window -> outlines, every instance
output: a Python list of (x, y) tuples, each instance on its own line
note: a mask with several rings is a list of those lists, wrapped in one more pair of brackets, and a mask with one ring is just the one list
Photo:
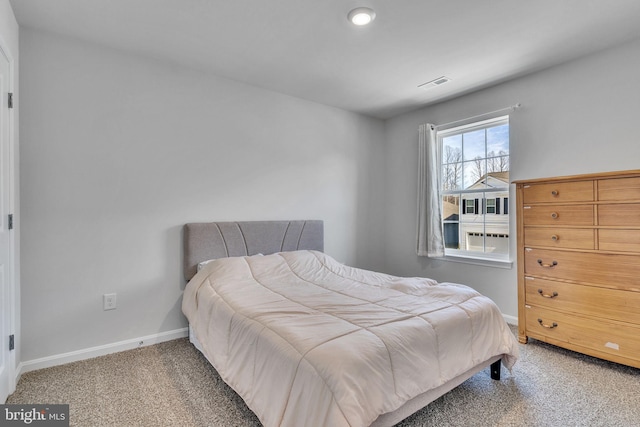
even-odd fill
[(444, 130), (438, 130), (436, 136), (441, 154), (441, 185), (443, 234), (445, 242), (445, 256), (452, 256), (503, 261), (509, 261), (509, 225), (510, 219), (508, 207), (509, 193), (509, 116), (505, 116)]
[(463, 206), (462, 213), (465, 214), (475, 214), (476, 210), (475, 208), (475, 204), (476, 204), (474, 199), (464, 199), (463, 202)]
[(489, 214), (495, 214), (496, 212), (496, 200), (495, 198), (493, 199), (486, 199), (486, 213)]

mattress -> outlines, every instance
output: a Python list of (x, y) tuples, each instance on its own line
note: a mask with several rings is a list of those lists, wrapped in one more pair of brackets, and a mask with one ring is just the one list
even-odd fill
[(185, 287), (183, 310), (205, 355), (223, 378), (245, 401), (265, 426), (368, 426), (382, 414), (394, 411), (415, 397), (440, 386), (495, 356), (501, 356), (506, 367), (511, 368), (518, 355), (516, 340), (493, 302), (467, 286), (421, 278), (403, 278), (345, 266), (327, 255), (317, 251), (292, 251), (263, 256), (222, 258), (206, 264)]

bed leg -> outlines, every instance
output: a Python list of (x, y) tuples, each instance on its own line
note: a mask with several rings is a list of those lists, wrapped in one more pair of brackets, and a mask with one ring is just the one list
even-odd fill
[(500, 359), (490, 365), (490, 375), (493, 380), (500, 380), (501, 370), (501, 359)]

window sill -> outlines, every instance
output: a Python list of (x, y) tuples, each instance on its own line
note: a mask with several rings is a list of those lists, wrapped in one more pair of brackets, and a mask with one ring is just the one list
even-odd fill
[(513, 265), (513, 261), (509, 260), (489, 259), (451, 255), (445, 255), (444, 257), (434, 258), (441, 261), (454, 262), (489, 267), (507, 269), (512, 269)]

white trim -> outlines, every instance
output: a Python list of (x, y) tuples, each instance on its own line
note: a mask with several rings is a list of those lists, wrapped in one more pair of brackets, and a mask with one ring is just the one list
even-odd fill
[(440, 261), (454, 262), (475, 265), (487, 267), (493, 267), (507, 269), (513, 269), (513, 261), (509, 259), (499, 259), (497, 258), (491, 259), (487, 257), (485, 258), (475, 257), (459, 255), (446, 255), (443, 257), (435, 258)]
[[(16, 274), (19, 269), (19, 255), (16, 249), (16, 236), (19, 219), (16, 210), (16, 198), (19, 191), (17, 187), (17, 166), (16, 157), (18, 148), (16, 144), (15, 133), (18, 124), (16, 123), (17, 95), (15, 88), (15, 63), (13, 55), (2, 34), (0, 34), (0, 53), (7, 59), (9, 67), (8, 86), (8, 92), (13, 93), (13, 106), (10, 110), (6, 105), (9, 119), (7, 124), (9, 136), (8, 146), (9, 150), (9, 204), (7, 213), (13, 214), (14, 228), (9, 233), (9, 243), (10, 247), (8, 269), (8, 299), (9, 311), (8, 322), (9, 334), (14, 336), (14, 350), (9, 351), (9, 357), (7, 361), (7, 366), (9, 378), (9, 394), (15, 392), (18, 377), (16, 365), (16, 355), (20, 342), (20, 337), (16, 327), (16, 319), (20, 314), (19, 308), (16, 303), (16, 296), (19, 291)], [(6, 342), (1, 344), (6, 345)]]
[[(15, 381), (18, 382), (21, 374), (36, 370), (106, 355), (156, 344), (181, 338), (189, 337), (191, 342), (198, 350), (202, 351), (199, 343), (192, 332), (190, 326), (184, 328), (127, 340), (109, 344), (46, 357), (20, 363), (18, 367)], [(504, 319), (507, 323), (518, 326), (518, 318), (513, 316), (502, 313)]]
[(16, 376), (16, 380), (23, 373), (73, 362), (83, 360), (156, 344), (176, 339), (183, 338), (188, 336), (188, 327), (155, 334), (99, 346), (88, 348), (62, 354), (49, 356), (20, 363), (18, 369), (19, 374)]
[(511, 325), (518, 326), (518, 318), (515, 316), (513, 316), (502, 313), (502, 315), (504, 319), (507, 323)]

